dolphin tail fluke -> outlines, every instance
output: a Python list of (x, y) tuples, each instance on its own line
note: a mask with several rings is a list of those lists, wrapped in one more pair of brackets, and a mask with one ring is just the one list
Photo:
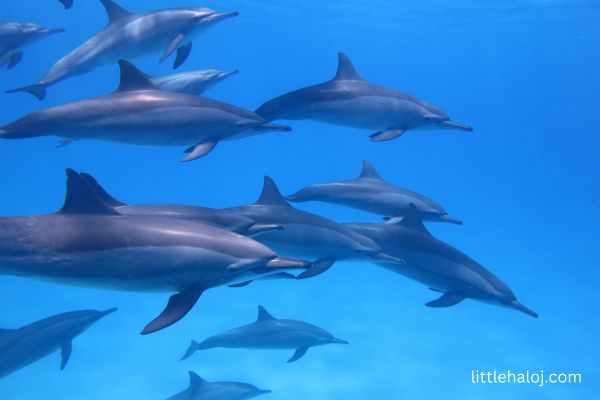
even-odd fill
[(70, 9), (73, 5), (73, 0), (59, 0), (59, 2), (63, 5), (65, 9)]
[(328, 259), (319, 260), (313, 263), (312, 267), (298, 275), (295, 279), (301, 280), (311, 278), (319, 275), (327, 271), (333, 266), (337, 259), (330, 258)]
[(274, 124), (269, 123), (265, 123), (261, 125), (260, 125), (255, 128), (255, 130), (260, 131), (266, 130), (283, 131), (288, 132), (292, 130), (290, 126)]
[(45, 99), (46, 95), (46, 87), (44, 84), (38, 83), (39, 84), (35, 84), (7, 91), (6, 93), (10, 93), (25, 92), (29, 93), (35, 96), (38, 100), (42, 100)]
[(161, 314), (147, 325), (141, 333), (143, 336), (166, 328), (172, 325), (184, 317), (193, 307), (200, 297), (204, 290), (203, 288), (191, 287), (171, 296), (166, 307)]

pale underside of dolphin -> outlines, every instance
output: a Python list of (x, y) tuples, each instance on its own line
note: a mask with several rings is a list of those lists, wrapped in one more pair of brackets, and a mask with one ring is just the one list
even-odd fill
[(11, 69), (21, 62), (23, 58), (24, 48), (29, 46), (51, 35), (64, 32), (64, 29), (46, 28), (37, 24), (26, 22), (6, 22), (0, 21), (0, 68), (6, 67), (7, 69)]
[(471, 127), (451, 121), (444, 111), (435, 106), (410, 95), (367, 82), (357, 73), (349, 58), (343, 53), (339, 53), (339, 61), (337, 73), (333, 79), (327, 82), (303, 88), (280, 96), (261, 105), (256, 112), (269, 121), (280, 119), (308, 119), (351, 127), (376, 131), (369, 137), (375, 142), (393, 140), (409, 130), (445, 128), (472, 131)]
[(104, 311), (86, 310), (69, 312), (60, 314), (40, 320), (17, 329), (0, 329), (0, 379), (33, 363), (60, 349), (61, 355), (60, 371), (65, 368), (71, 356), (73, 340), (100, 319), (117, 310), (114, 308)]
[(187, 389), (167, 399), (168, 400), (244, 400), (253, 398), (265, 394), (271, 393), (271, 391), (259, 389), (255, 386), (247, 383), (225, 381), (209, 382), (195, 373), (190, 371), (189, 373), (189, 385)]
[[(103, 29), (53, 65), (38, 83), (9, 91), (11, 93), (22, 91), (29, 92), (41, 100), (45, 98), (47, 87), (71, 77), (88, 73), (102, 66), (114, 64), (120, 59), (131, 59), (163, 51), (160, 62), (164, 61), (175, 52), (178, 53), (173, 64), (176, 69), (185, 62), (191, 52), (193, 39), (206, 29), (218, 21), (238, 15), (238, 12), (219, 13), (207, 8), (177, 8), (160, 10), (137, 14), (132, 13), (111, 0), (99, 0), (106, 9), (109, 20), (108, 25)], [(71, 7), (72, 1), (63, 2), (66, 8)]]
[(318, 201), (342, 205), (374, 213), (386, 217), (392, 217), (403, 216), (409, 209), (411, 205), (415, 206), (424, 220), (462, 224), (460, 220), (450, 216), (440, 204), (420, 194), (384, 181), (370, 162), (365, 159), (361, 173), (357, 179), (338, 181), (329, 183), (317, 184), (306, 187), (291, 195), (286, 197), (287, 201), (297, 202)]
[(477, 262), (458, 250), (433, 237), (424, 225), (416, 207), (412, 206), (405, 216), (393, 218), (384, 224), (347, 224), (351, 228), (372, 239), (386, 252), (393, 256), (402, 258), (403, 264), (385, 263), (387, 264), (375, 263), (425, 285), (434, 291), (442, 293), (440, 298), (425, 304), (430, 307), (449, 307), (459, 303), (467, 297), (476, 300), (517, 310), (536, 318), (538, 314), (519, 303), (511, 289), (501, 280)]
[(62, 145), (85, 139), (95, 139), (129, 144), (163, 146), (189, 146), (182, 161), (190, 161), (204, 156), (211, 152), (220, 141), (237, 139), (269, 131), (289, 131), (290, 127), (269, 124), (260, 116), (250, 111), (225, 103), (202, 97), (164, 91), (156, 87), (145, 75), (129, 62), (120, 60), (121, 78), (119, 89), (115, 92), (107, 95), (73, 102), (34, 112), (8, 125), (0, 127), (0, 139), (19, 139), (52, 135), (64, 138)]
[(308, 349), (312, 347), (329, 344), (349, 344), (344, 340), (336, 338), (330, 333), (319, 327), (300, 321), (274, 318), (264, 307), (258, 306), (258, 319), (253, 323), (246, 325), (212, 336), (200, 343), (193, 341), (182, 359), (186, 359), (199, 350), (214, 348), (280, 349), (295, 349), (295, 354), (286, 362), (290, 363), (296, 361), (305, 355)]
[(162, 90), (192, 95), (199, 95), (203, 93), (208, 89), (227, 78), (238, 73), (237, 70), (227, 72), (211, 69), (205, 70), (198, 70), (178, 73), (165, 76), (155, 77), (149, 77), (152, 83)]
[(185, 316), (191, 309), (205, 290), (215, 287), (233, 284), (279, 273), (297, 270), (306, 271), (314, 266), (309, 262), (280, 258), (269, 248), (252, 239), (211, 225), (172, 218), (133, 216), (125, 216), (101, 200), (80, 175), (67, 169), (67, 193), (64, 206), (60, 211), (52, 214), (23, 217), (0, 217), (0, 274), (19, 276), (87, 287), (140, 292), (178, 292), (171, 297), (165, 310), (143, 329), (143, 334), (151, 333), (171, 325)]
[(86, 173), (79, 174), (100, 199), (106, 204), (111, 206), (122, 215), (143, 216), (156, 216), (174, 218), (211, 224), (228, 230), (234, 232), (253, 237), (271, 231), (285, 229), (285, 226), (272, 224), (259, 224), (250, 218), (237, 213), (233, 213), (222, 210), (204, 207), (178, 204), (152, 204), (130, 205), (116, 199), (105, 190), (97, 181), (94, 177)]

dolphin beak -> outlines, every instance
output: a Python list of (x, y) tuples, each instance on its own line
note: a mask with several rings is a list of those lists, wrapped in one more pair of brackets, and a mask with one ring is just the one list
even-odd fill
[(439, 123), (439, 126), (465, 131), (472, 132), (474, 129), (470, 126), (463, 124), (458, 123), (450, 120), (446, 120)]
[(514, 299), (513, 301), (509, 303), (509, 307), (513, 308), (535, 318), (538, 318), (538, 314), (532, 310), (526, 307)]
[(219, 74), (219, 78), (225, 78), (239, 73), (239, 70), (232, 70), (234, 71), (224, 72), (223, 72)]
[(336, 338), (335, 338), (331, 340), (331, 343), (338, 344), (346, 344), (346, 345), (350, 343), (348, 341)]
[(61, 28), (46, 28), (41, 31), (41, 32), (45, 34), (63, 33), (65, 32), (65, 29)]
[(257, 390), (254, 392), (255, 396), (263, 395), (264, 394), (269, 394), (273, 392), (270, 390)]
[(239, 12), (235, 11), (231, 12), (221, 13), (215, 13), (202, 18), (201, 22), (214, 22), (218, 21), (239, 15)]
[(100, 314), (99, 319), (104, 317), (117, 311), (119, 309), (117, 308), (113, 308), (100, 312)]
[(454, 217), (451, 216), (447, 214), (446, 215), (442, 215), (437, 218), (441, 221), (461, 225), (463, 224), (463, 221)]

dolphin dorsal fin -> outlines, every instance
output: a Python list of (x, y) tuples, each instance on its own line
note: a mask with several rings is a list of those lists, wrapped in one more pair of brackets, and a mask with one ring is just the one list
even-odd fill
[(134, 65), (130, 62), (125, 60), (119, 60), (120, 74), (120, 84), (117, 91), (156, 90), (161, 90)]
[(385, 224), (397, 224), (409, 229), (421, 232), (430, 236), (432, 236), (428, 230), (423, 223), (420, 213), (416, 206), (411, 203), (407, 211), (404, 216), (400, 217), (393, 217), (388, 220)]
[(189, 389), (193, 390), (197, 389), (200, 386), (207, 382), (207, 381), (199, 376), (199, 375), (192, 371), (189, 371), (188, 373), (190, 381)]
[(349, 58), (341, 51), (338, 55), (338, 67), (337, 72), (333, 80), (363, 80), (363, 78), (358, 74)]
[(65, 214), (87, 214), (110, 215), (121, 215), (101, 200), (78, 173), (71, 169), (67, 169), (67, 189), (65, 201), (63, 207), (59, 212)]
[(257, 322), (261, 322), (266, 321), (273, 320), (275, 319), (264, 307), (259, 305), (258, 308), (258, 315)]
[(120, 201), (111, 196), (97, 181), (92, 175), (81, 172), (80, 175), (88, 185), (103, 202), (108, 205), (112, 207), (120, 207), (128, 205)]
[(118, 20), (133, 14), (112, 0), (100, 0), (104, 7), (107, 13), (109, 20), (109, 24), (113, 23)]
[(273, 179), (268, 176), (264, 176), (264, 182), (263, 189), (259, 198), (255, 204), (270, 205), (275, 205), (291, 207), (289, 203), (285, 199), (282, 195)]
[(361, 173), (359, 177), (359, 179), (371, 179), (382, 180), (381, 176), (378, 173), (371, 163), (367, 160), (363, 160), (363, 165)]

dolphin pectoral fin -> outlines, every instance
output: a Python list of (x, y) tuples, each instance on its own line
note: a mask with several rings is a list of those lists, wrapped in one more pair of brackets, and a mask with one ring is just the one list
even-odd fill
[(171, 296), (166, 307), (159, 316), (149, 323), (140, 334), (145, 335), (156, 332), (174, 324), (181, 319), (191, 310), (198, 300), (205, 289), (195, 287), (191, 287)]
[(11, 54), (7, 67), (9, 70), (13, 68), (22, 60), (23, 56), (23, 51), (19, 51)]
[(297, 280), (301, 280), (311, 278), (319, 275), (325, 272), (331, 268), (336, 261), (336, 259), (332, 258), (327, 258), (329, 259), (324, 259), (316, 261), (309, 269), (303, 272), (296, 277)]
[(70, 138), (66, 138), (59, 141), (56, 147), (57, 148), (61, 148), (66, 146), (76, 141), (77, 139)]
[(73, 5), (73, 0), (59, 0), (59, 2), (63, 5), (65, 9), (70, 9)]
[(287, 363), (291, 363), (298, 360), (303, 357), (306, 353), (308, 349), (308, 347), (301, 347), (303, 348), (298, 348), (293, 355), (287, 362)]
[(184, 360), (188, 358), (193, 354), (199, 349), (199, 343), (196, 341), (192, 340), (189, 347), (188, 348), (180, 360), (180, 361)]
[(286, 225), (276, 224), (262, 224), (256, 223), (249, 228), (246, 233), (249, 237), (254, 238), (260, 235), (271, 232), (284, 230)]
[(237, 288), (244, 287), (252, 283), (253, 281), (254, 280), (250, 280), (248, 281), (235, 284), (228, 285), (228, 287), (233, 288)]
[(192, 49), (192, 42), (189, 42), (181, 46), (177, 49), (177, 53), (176, 58), (173, 65), (173, 69), (176, 69), (180, 67), (187, 59)]
[(211, 152), (216, 146), (218, 142), (213, 140), (212, 142), (208, 142), (200, 143), (185, 150), (185, 153), (189, 154), (180, 161), (187, 162), (195, 160), (204, 156)]
[(171, 41), (167, 47), (167, 48), (161, 57), (159, 62), (161, 63), (165, 61), (181, 44), (183, 40), (184, 36), (181, 32)]
[(66, 366), (70, 358), (72, 351), (72, 342), (70, 341), (63, 344), (61, 348), (61, 362), (60, 369), (62, 372)]
[(406, 129), (388, 129), (386, 130), (377, 132), (371, 135), (370, 136), (370, 140), (373, 142), (389, 141), (395, 139), (399, 137), (406, 132)]
[(425, 306), (438, 308), (441, 307), (450, 307), (456, 305), (466, 298), (461, 295), (450, 293), (444, 293), (439, 299), (428, 302)]
[(29, 93), (33, 95), (39, 100), (43, 100), (46, 96), (46, 89), (45, 85), (41, 84), (35, 84), (33, 85), (26, 86), (19, 88), (10, 90), (5, 93), (8, 93), (25, 92)]

